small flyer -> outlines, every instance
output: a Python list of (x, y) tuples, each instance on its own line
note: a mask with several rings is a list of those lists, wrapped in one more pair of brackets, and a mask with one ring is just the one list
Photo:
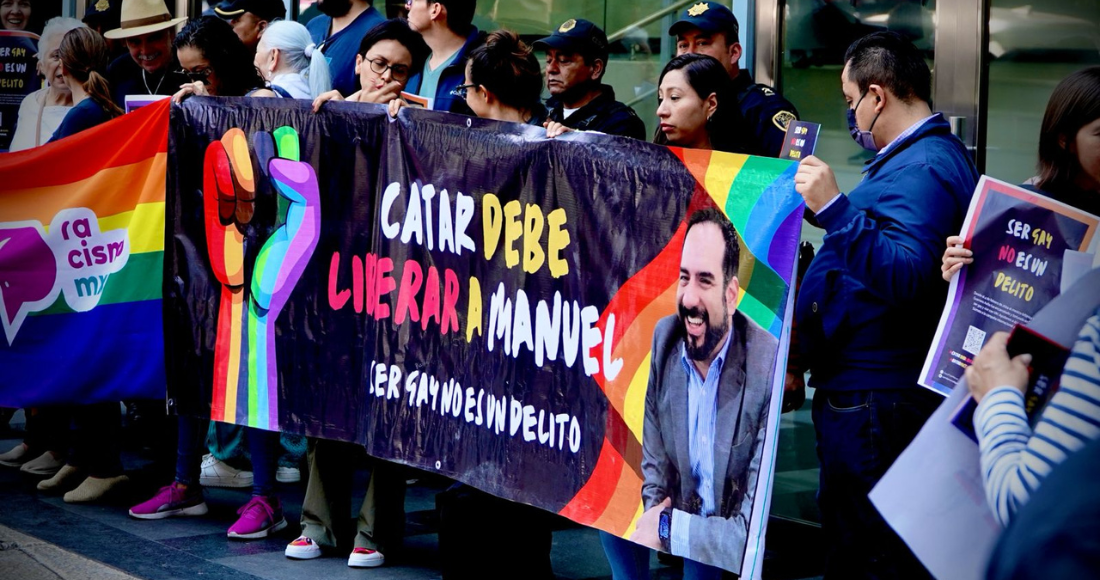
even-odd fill
[(1029, 190), (983, 176), (979, 182), (963, 225), (964, 245), (974, 253), (974, 262), (960, 270), (952, 280), (943, 314), (920, 377), (920, 384), (945, 395), (951, 392), (989, 336), (998, 331), (1009, 331), (1018, 324), (1026, 325), (1036, 313), (1061, 292), (1064, 277), (1076, 278), (1079, 268), (1071, 264), (1096, 259), (1098, 240), (1096, 235), (1099, 218)]
[(38, 36), (28, 31), (14, 30), (0, 30), (0, 151), (7, 151), (11, 145), (17, 125), (20, 106), (27, 95), (42, 87), (37, 71), (37, 48)]
[(821, 124), (804, 121), (792, 121), (788, 126), (783, 146), (780, 153), (779, 159), (799, 161), (803, 158), (814, 154)]

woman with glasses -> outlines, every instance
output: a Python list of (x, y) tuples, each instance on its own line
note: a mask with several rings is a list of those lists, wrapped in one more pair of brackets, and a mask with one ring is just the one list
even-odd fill
[(16, 128), (9, 151), (18, 151), (38, 146), (46, 142), (52, 135), (73, 105), (72, 94), (61, 73), (59, 46), (62, 38), (69, 30), (85, 26), (82, 22), (73, 18), (56, 17), (47, 22), (39, 41), (37, 71), (45, 79), (43, 88), (26, 96), (20, 106)]
[(258, 44), (254, 64), (270, 87), (254, 91), (250, 96), (261, 97), (280, 97), (312, 100), (331, 89), (331, 76), (326, 58), (313, 42), (306, 27), (294, 21), (277, 21), (267, 26)]
[(391, 19), (378, 24), (363, 37), (356, 57), (355, 70), (359, 80), (360, 90), (346, 97), (334, 90), (325, 93), (316, 98), (313, 106), (315, 111), (319, 110), (323, 103), (330, 100), (342, 100), (386, 104), (399, 98), (410, 77), (418, 72), (428, 54), (428, 49), (421, 36), (411, 30), (404, 19)]
[(182, 68), (179, 72), (190, 80), (172, 96), (173, 102), (180, 102), (189, 95), (222, 96), (243, 96), (256, 89), (264, 87), (264, 82), (254, 64), (252, 56), (226, 21), (214, 16), (203, 16), (188, 23), (176, 37), (173, 43), (179, 63)]
[[(530, 47), (521, 41), (516, 33), (508, 30), (498, 30), (488, 35), (484, 43), (471, 51), (467, 62), (465, 83), (455, 88), (451, 95), (464, 99), (477, 117), (542, 126), (548, 115), (540, 100), (543, 84), (541, 68)], [(391, 106), (391, 112), (396, 112), (397, 107)]]

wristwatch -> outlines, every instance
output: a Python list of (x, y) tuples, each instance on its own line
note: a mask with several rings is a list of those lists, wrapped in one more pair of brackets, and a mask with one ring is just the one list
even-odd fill
[(671, 553), (671, 544), (670, 540), (672, 523), (672, 512), (671, 508), (665, 508), (660, 514), (658, 526), (658, 535), (662, 549), (666, 552)]

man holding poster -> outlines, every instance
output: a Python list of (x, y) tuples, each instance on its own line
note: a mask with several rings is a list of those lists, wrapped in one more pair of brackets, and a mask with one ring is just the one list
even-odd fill
[(818, 497), (829, 555), (825, 578), (925, 578), (926, 572), (867, 499), (868, 493), (943, 399), (917, 386), (917, 378), (947, 292), (937, 268), (942, 240), (959, 229), (978, 174), (962, 142), (952, 134), (945, 118), (931, 111), (931, 73), (920, 50), (894, 32), (877, 32), (858, 40), (848, 49), (841, 78), (852, 138), (863, 148), (876, 152), (861, 183), (846, 196), (841, 194), (831, 169), (814, 155), (803, 159), (795, 178), (796, 188), (827, 234), (803, 280), (795, 308), (800, 341), (811, 370), (810, 386), (815, 388), (813, 414), (821, 471)]
[[(644, 510), (632, 539), (651, 547), (732, 570), (740, 570), (767, 420), (777, 339), (737, 310), (739, 250), (736, 229), (719, 209), (697, 210), (689, 219), (682, 252), (677, 299), (678, 313), (660, 320), (655, 329), (645, 408), (642, 469)], [(685, 562), (685, 578), (705, 577), (718, 570), (696, 562)]]

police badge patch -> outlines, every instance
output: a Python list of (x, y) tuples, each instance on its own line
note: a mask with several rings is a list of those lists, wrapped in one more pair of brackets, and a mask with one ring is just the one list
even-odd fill
[(781, 130), (785, 132), (790, 122), (796, 120), (797, 118), (792, 112), (786, 111), (780, 111), (773, 116), (772, 120), (774, 125)]

